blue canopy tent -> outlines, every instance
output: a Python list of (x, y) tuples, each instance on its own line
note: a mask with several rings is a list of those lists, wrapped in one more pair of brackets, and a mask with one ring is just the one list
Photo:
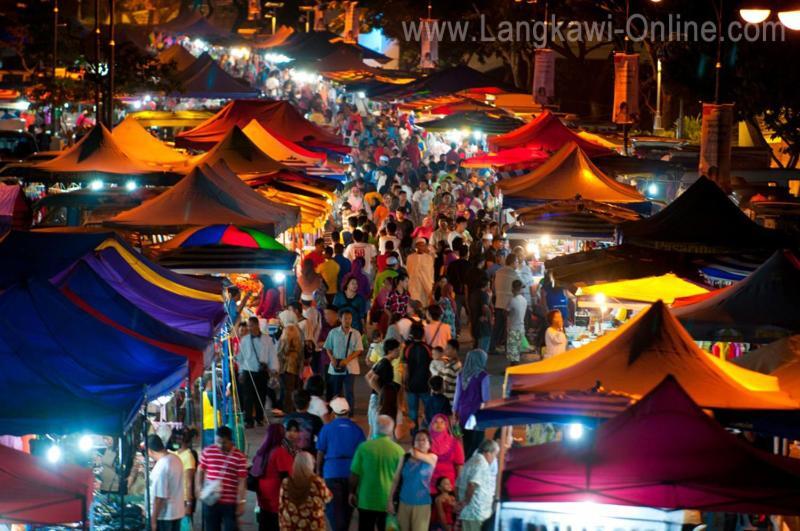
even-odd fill
[(34, 433), (67, 433), (89, 430), (97, 433), (118, 434), (129, 424), (145, 399), (158, 397), (177, 387), (188, 375), (186, 358), (136, 338), (95, 318), (77, 307), (46, 280), (33, 279), (8, 289), (0, 297), (0, 363), (0, 388), (4, 390), (0, 406), (0, 432), (15, 435)]

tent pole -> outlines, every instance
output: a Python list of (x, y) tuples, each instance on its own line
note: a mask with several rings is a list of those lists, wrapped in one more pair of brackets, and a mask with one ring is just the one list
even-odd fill
[(118, 441), (118, 472), (117, 472), (119, 496), (120, 500), (120, 529), (124, 529), (124, 520), (125, 494), (126, 486), (122, 484), (124, 483), (123, 473), (123, 445), (124, 429), (120, 434)]
[(498, 457), (498, 471), (496, 480), (494, 500), (495, 516), (493, 529), (495, 531), (499, 531), (500, 527), (500, 516), (502, 479), (504, 471), (506, 458), (507, 454), (506, 441), (509, 435), (510, 426), (503, 426), (500, 428), (500, 449)]
[(217, 389), (216, 366), (216, 355), (212, 357), (212, 390), (213, 388), (212, 397), (212, 407), (214, 412), (213, 417), (213, 427), (215, 435), (218, 428), (217, 399)]
[(147, 407), (147, 394), (145, 391), (144, 400), (144, 422), (142, 427), (144, 443), (144, 454), (145, 492), (145, 519), (146, 529), (150, 529), (151, 520), (152, 516), (151, 511), (150, 488), (149, 459), (148, 428)]

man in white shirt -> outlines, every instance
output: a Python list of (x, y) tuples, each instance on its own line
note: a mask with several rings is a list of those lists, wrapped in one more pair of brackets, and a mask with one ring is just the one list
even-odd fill
[(181, 521), (185, 514), (184, 469), (179, 457), (166, 451), (162, 440), (158, 435), (152, 434), (147, 438), (149, 459), (156, 462), (150, 474), (150, 496), (152, 507), (151, 531), (181, 531)]
[[(239, 368), (239, 382), (242, 393), (242, 406), (245, 413), (245, 421), (246, 427), (252, 428), (255, 422), (262, 424), (264, 420), (264, 398), (270, 391), (268, 384), (268, 374), (277, 375), (279, 367), (277, 352), (277, 345), (272, 337), (261, 333), (258, 317), (251, 317), (248, 321), (248, 334), (239, 337), (239, 351), (237, 357)], [(274, 404), (275, 397), (271, 396)], [(252, 413), (255, 409), (255, 417)]]
[(448, 237), (448, 242), (452, 249), (454, 238), (461, 238), (463, 244), (469, 246), (472, 242), (474, 240), (467, 229), (467, 219), (460, 215), (456, 220), (455, 227)]
[(374, 245), (365, 242), (365, 235), (360, 229), (356, 229), (353, 233), (354, 242), (348, 245), (344, 252), (344, 256), (353, 262), (359, 257), (363, 258), (365, 262), (363, 271), (369, 278), (373, 278), (373, 264), (377, 255), (377, 250)]
[(421, 181), (419, 185), (419, 189), (412, 194), (412, 202), (420, 216), (421, 217), (429, 216), (431, 204), (434, 194), (429, 188), (427, 181)]
[(517, 257), (513, 253), (506, 256), (506, 265), (495, 272), (494, 279), (495, 307), (495, 321), (494, 328), (490, 345), (490, 354), (496, 353), (496, 347), (505, 343), (507, 327), (506, 323), (507, 309), (513, 296), (512, 287), (514, 281), (519, 279), (517, 271)]

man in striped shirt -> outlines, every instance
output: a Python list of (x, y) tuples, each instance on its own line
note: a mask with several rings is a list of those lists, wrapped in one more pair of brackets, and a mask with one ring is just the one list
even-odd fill
[(462, 366), (458, 356), (459, 348), (459, 343), (457, 339), (450, 339), (446, 344), (442, 361), (444, 362), (438, 370), (437, 374), (442, 377), (444, 382), (443, 393), (449, 400), (452, 406), (455, 393), (457, 375), (461, 370)]
[(208, 481), (221, 480), (222, 487), (220, 499), (213, 505), (204, 505), (205, 530), (210, 531), (235, 531), (237, 527), (237, 517), (244, 513), (246, 496), (247, 456), (233, 445), (231, 429), (226, 426), (220, 426), (216, 433), (216, 443), (205, 448), (200, 457), (200, 461), (196, 477), (196, 491), (201, 492), (203, 485)]

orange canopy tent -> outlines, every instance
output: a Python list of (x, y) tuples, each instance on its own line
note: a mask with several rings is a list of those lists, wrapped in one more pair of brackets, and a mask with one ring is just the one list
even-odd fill
[(95, 174), (125, 176), (145, 175), (151, 173), (158, 173), (162, 170), (149, 167), (143, 162), (135, 160), (128, 156), (112, 135), (102, 124), (98, 124), (77, 143), (73, 146), (63, 151), (53, 159), (34, 164), (30, 167), (38, 172), (62, 174)]
[(537, 167), (542, 164), (550, 158), (550, 154), (538, 149), (521, 147), (523, 148), (513, 148), (472, 157), (465, 160), (460, 165), (466, 168), (492, 168), (498, 171), (509, 171), (519, 169), (531, 169)]
[(287, 101), (253, 100), (235, 100), (228, 104), (212, 117), (191, 130), (179, 133), (176, 138), (176, 146), (202, 150), (209, 150), (224, 137), (233, 126), (244, 127), (252, 120), (256, 120), (264, 127), (294, 142), (301, 142), (322, 147), (341, 148), (341, 138), (308, 121)]
[(242, 129), (245, 135), (262, 151), (286, 166), (301, 166), (322, 164), (327, 158), (325, 154), (312, 151), (304, 148), (298, 144), (262, 126), (257, 120), (253, 119)]
[(232, 171), (240, 175), (249, 174), (271, 173), (288, 168), (264, 152), (237, 126), (233, 126), (219, 143), (204, 155), (200, 157), (196, 163), (204, 163), (212, 166), (221, 161), (225, 163)]
[(778, 379), (780, 387), (795, 399), (800, 400), (800, 335), (786, 337), (752, 351), (732, 360), (736, 364), (747, 369), (774, 376)]
[(584, 138), (564, 125), (559, 118), (549, 111), (545, 111), (530, 122), (510, 132), (488, 138), (489, 147), (493, 151), (517, 147), (525, 147), (554, 152), (571, 142), (576, 143), (589, 157), (613, 155), (613, 151), (606, 147), (599, 145)]
[(507, 385), (514, 393), (586, 390), (600, 385), (606, 390), (620, 392), (640, 397), (648, 393), (669, 375), (673, 375), (697, 404), (704, 408), (739, 410), (797, 410), (800, 405), (780, 389), (777, 378), (750, 371), (715, 357), (701, 350), (664, 304), (659, 301), (637, 315), (618, 329), (603, 336), (589, 344), (542, 361), (508, 368), (506, 372)]
[(127, 117), (113, 129), (111, 135), (125, 155), (134, 160), (169, 171), (185, 167), (189, 160), (188, 156), (172, 148), (152, 135), (134, 118)]
[(510, 197), (528, 200), (564, 200), (578, 197), (589, 200), (610, 203), (625, 203), (642, 202), (646, 200), (641, 194), (631, 187), (616, 181), (605, 174), (595, 166), (584, 151), (574, 141), (565, 145), (546, 162), (531, 172), (520, 176), (501, 180), (498, 184), (503, 193)]

